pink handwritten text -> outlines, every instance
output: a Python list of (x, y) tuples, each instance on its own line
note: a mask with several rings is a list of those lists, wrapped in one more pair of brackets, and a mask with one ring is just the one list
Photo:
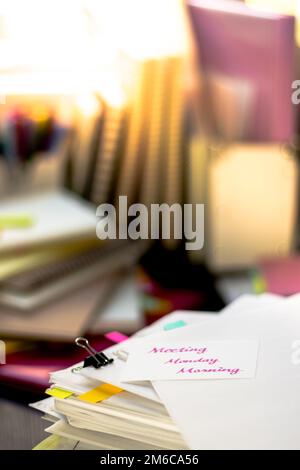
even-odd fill
[(189, 353), (194, 352), (198, 354), (204, 354), (207, 350), (207, 348), (203, 347), (204, 348), (186, 347), (176, 348), (154, 347), (147, 353)]
[(189, 368), (185, 368), (183, 367), (176, 373), (178, 374), (182, 374), (180, 373), (186, 374), (190, 374), (197, 373), (201, 374), (206, 373), (217, 373), (221, 372), (228, 373), (231, 375), (235, 375), (239, 373), (240, 371), (241, 370), (237, 368), (233, 369), (230, 369), (221, 367), (216, 369), (196, 369), (193, 367)]
[(187, 359), (175, 358), (177, 359), (172, 358), (165, 362), (164, 364), (174, 364), (193, 363), (206, 363), (209, 365), (213, 365), (215, 364), (220, 360), (216, 358), (206, 358), (200, 357), (202, 358), (192, 359)]

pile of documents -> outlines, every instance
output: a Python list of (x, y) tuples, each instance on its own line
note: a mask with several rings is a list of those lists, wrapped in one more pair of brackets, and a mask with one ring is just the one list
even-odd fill
[(47, 398), (31, 406), (44, 413), (44, 417), (50, 424), (45, 430), (51, 434), (49, 438), (37, 445), (36, 449), (241, 449), (300, 449), (299, 419), (300, 415), (300, 318), (299, 313), (300, 295), (284, 298), (269, 294), (263, 294), (259, 296), (243, 295), (218, 314), (179, 311), (166, 316), (127, 339), (118, 333), (110, 336), (116, 343), (104, 351), (105, 356), (114, 361), (99, 368), (89, 366), (84, 362), (51, 374)]
[(0, 205), (0, 333), (2, 338), (26, 338), (42, 340), (68, 341), (85, 332), (95, 311), (99, 311), (111, 292), (123, 279), (124, 275), (135, 263), (142, 251), (142, 244), (121, 240), (99, 240), (96, 235), (96, 226), (100, 231), (95, 207), (74, 194), (64, 191), (52, 191), (4, 201)]

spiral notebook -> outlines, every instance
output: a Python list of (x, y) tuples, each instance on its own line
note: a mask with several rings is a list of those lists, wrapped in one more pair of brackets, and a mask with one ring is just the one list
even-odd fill
[(119, 272), (123, 269), (133, 265), (144, 250), (145, 244), (141, 243), (129, 242), (125, 240), (116, 240), (112, 243), (98, 247), (64, 260), (47, 264), (31, 270), (14, 275), (7, 279), (0, 286), (0, 304), (26, 311), (38, 308), (50, 301), (56, 300), (76, 289), (89, 284), (95, 280), (114, 272)]

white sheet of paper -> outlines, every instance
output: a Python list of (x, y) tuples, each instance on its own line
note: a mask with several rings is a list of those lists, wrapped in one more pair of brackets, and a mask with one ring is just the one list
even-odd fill
[[(95, 380), (101, 383), (105, 382), (122, 388), (127, 391), (155, 401), (161, 401), (153, 387), (149, 382), (135, 384), (121, 382), (122, 374), (126, 363), (114, 356), (114, 363), (112, 368), (105, 368), (97, 369), (90, 367), (82, 369), (80, 374), (90, 379)], [(234, 302), (232, 307), (233, 313), (237, 315), (242, 314), (248, 311), (253, 311), (258, 308), (262, 310), (267, 308), (268, 306), (277, 305), (282, 302), (286, 302), (286, 300), (279, 297), (268, 294), (263, 294), (259, 296), (255, 295), (246, 295), (242, 296)], [(146, 330), (150, 327), (149, 333), (159, 333), (167, 335), (175, 331), (183, 330), (189, 326), (184, 327), (169, 331), (162, 332), (164, 324), (168, 322), (168, 317), (171, 321), (186, 320), (188, 326), (190, 323), (191, 312), (179, 311), (165, 317), (156, 324), (146, 328), (142, 331)], [(209, 320), (205, 311), (202, 316), (201, 312), (191, 314), (195, 316), (193, 320), (193, 325), (197, 323), (202, 325), (214, 322), (219, 318), (218, 314), (212, 314)], [(135, 336), (120, 344), (113, 346), (105, 351), (109, 355), (115, 351), (121, 349), (129, 350), (132, 344), (134, 344)], [(75, 367), (82, 366), (82, 362), (76, 365), (62, 371), (56, 372), (53, 376), (54, 381), (63, 379), (66, 374), (70, 378), (77, 374), (72, 374), (71, 370)], [(231, 315), (231, 305), (226, 308), (226, 316)], [(223, 317), (223, 311), (220, 311), (220, 317)]]
[(165, 340), (157, 340), (151, 337), (136, 341), (131, 349), (122, 377), (122, 382), (135, 382), (149, 380), (193, 380), (236, 379), (251, 378), (255, 376), (258, 347), (258, 341), (208, 341), (199, 339), (190, 342), (182, 341), (176, 341), (170, 342), (167, 335)]
[[(82, 362), (76, 364), (68, 368), (55, 372), (51, 374), (51, 382), (59, 384), (63, 388), (72, 389), (73, 384), (74, 390), (81, 389), (84, 380), (88, 380), (87, 385), (90, 389), (94, 387), (96, 383), (100, 384), (105, 382), (122, 388), (127, 391), (155, 401), (161, 401), (156, 392), (150, 383), (142, 383), (136, 384), (126, 383), (122, 383), (120, 379), (122, 375), (126, 363), (116, 357), (112, 368), (106, 368), (96, 369), (89, 367), (81, 370), (79, 374), (71, 372), (75, 367), (82, 366)], [(211, 314), (199, 312), (181, 311), (176, 311), (140, 331), (138, 335), (151, 334), (162, 332), (163, 327), (166, 323), (181, 320), (186, 321), (187, 325), (192, 324), (205, 324), (217, 321), (223, 316), (223, 311), (218, 314)], [(233, 314), (244, 314), (249, 310), (262, 309), (280, 302), (286, 302), (286, 300), (270, 294), (263, 294), (259, 296), (255, 295), (245, 295), (236, 300), (232, 305)], [(129, 349), (131, 345), (136, 337), (133, 337), (128, 340), (105, 351), (109, 354), (118, 349)], [(231, 305), (226, 308), (226, 316), (230, 316), (231, 312)], [(185, 329), (185, 327), (162, 333), (165, 334)]]
[(236, 299), (228, 305), (222, 310), (222, 315), (227, 314), (231, 315), (237, 313), (239, 314), (262, 307), (265, 308), (279, 305), (279, 302), (284, 302), (288, 299), (274, 294), (264, 293), (259, 295), (250, 294), (246, 294), (242, 295)]
[[(89, 367), (82, 369), (80, 374), (90, 379), (97, 380), (102, 383), (109, 383), (115, 386), (122, 388), (127, 391), (132, 393), (157, 402), (161, 401), (156, 392), (153, 388), (150, 382), (138, 383), (139, 384), (121, 382), (121, 379), (126, 362), (123, 361), (114, 355), (115, 352), (121, 350), (130, 351), (136, 341), (138, 341), (137, 337), (133, 337), (121, 343), (113, 346), (104, 351), (107, 355), (114, 358), (114, 362), (111, 366), (98, 369), (91, 367)], [(150, 327), (149, 333), (159, 332), (163, 335), (167, 335), (170, 331), (163, 331), (163, 326), (167, 321), (167, 315), (165, 318), (165, 322), (158, 322), (157, 328)], [(202, 317), (201, 312), (197, 312), (193, 324), (197, 323), (201, 323), (201, 324), (215, 320), (208, 319), (206, 311)], [(72, 368), (83, 365), (80, 363), (70, 368), (59, 372), (54, 375), (54, 379), (64, 375), (66, 371), (70, 371)], [(173, 322), (176, 317), (175, 317), (171, 313), (170, 318)], [(184, 320), (185, 317), (183, 312), (183, 315), (177, 318)], [(218, 316), (213, 314), (210, 316), (214, 318)], [(187, 327), (177, 328), (179, 329), (183, 329)], [(188, 314), (189, 317), (190, 312)]]
[(255, 379), (247, 379), (232, 381), (180, 381), (175, 384), (168, 381), (152, 381), (153, 385), (182, 434), (189, 447), (195, 449), (300, 449), (300, 433), (299, 429), (300, 409), (299, 395), (300, 391), (300, 365), (292, 362), (293, 346), (300, 337), (300, 296), (298, 295), (279, 303), (277, 307), (271, 307), (237, 315), (222, 315), (218, 322), (207, 322), (189, 329), (185, 328), (181, 332), (174, 330), (168, 335), (174, 340), (196, 340), (200, 335), (208, 340), (232, 340), (253, 335), (261, 336)]

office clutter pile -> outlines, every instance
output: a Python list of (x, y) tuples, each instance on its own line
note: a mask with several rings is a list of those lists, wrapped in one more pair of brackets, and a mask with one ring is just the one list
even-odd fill
[[(3, 200), (0, 206), (0, 335), (6, 346), (6, 366), (0, 368), (0, 384), (39, 394), (45, 389), (50, 371), (61, 369), (82, 359), (82, 353), (73, 346), (74, 337), (86, 334), (94, 340), (100, 349), (109, 346), (101, 335), (107, 331), (118, 330), (131, 335), (143, 326), (176, 309), (200, 309), (204, 301), (210, 302), (203, 290), (205, 274), (195, 275), (194, 269), (187, 276), (187, 260), (182, 264), (180, 276), (175, 276), (174, 263), (178, 256), (164, 250), (147, 252), (146, 265), (152, 264), (149, 275), (142, 266), (135, 268), (148, 246), (148, 241), (112, 240), (99, 240), (96, 236), (96, 226), (100, 231), (102, 227), (94, 206), (77, 195), (63, 190), (39, 193)], [(163, 269), (158, 260), (163, 260)], [(195, 281), (190, 284), (191, 277)]]
[(92, 316), (101, 310), (110, 293), (124, 278), (124, 272), (133, 266), (142, 252), (142, 246), (138, 243), (131, 243), (126, 240), (120, 241), (101, 241), (96, 236), (95, 229), (97, 221), (94, 207), (72, 194), (62, 191), (56, 191), (3, 201), (0, 206), (0, 224), (1, 228), (0, 249), (1, 264), (0, 269), (0, 333), (2, 338), (35, 339), (39, 340), (68, 341), (85, 332), (89, 326)]
[(286, 299), (269, 294), (259, 296), (249, 295), (242, 296), (215, 316), (206, 312), (191, 312), (179, 311), (168, 315), (129, 338), (115, 332), (108, 336), (115, 344), (100, 353), (82, 337), (75, 342), (86, 349), (86, 359), (66, 369), (50, 373), (50, 387), (45, 391), (50, 397), (31, 405), (42, 412), (49, 424), (46, 430), (51, 435), (38, 445), (36, 449), (269, 449), (299, 449), (299, 394), (300, 390), (299, 345), (296, 341), (299, 328), (299, 294)]

